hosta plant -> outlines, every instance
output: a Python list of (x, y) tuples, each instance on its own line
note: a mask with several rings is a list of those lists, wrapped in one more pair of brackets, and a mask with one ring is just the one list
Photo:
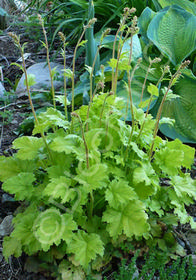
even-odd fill
[[(28, 95), (35, 119), (35, 123), (32, 136), (24, 136), (16, 139), (13, 143), (13, 147), (17, 152), (11, 157), (0, 156), (0, 179), (3, 183), (2, 187), (7, 192), (14, 195), (15, 199), (21, 202), (13, 221), (14, 228), (10, 236), (4, 237), (3, 248), (3, 254), (7, 260), (11, 255), (18, 257), (24, 252), (28, 255), (37, 257), (40, 261), (49, 263), (54, 268), (53, 275), (58, 279), (85, 279), (86, 275), (92, 275), (93, 271), (98, 271), (110, 261), (117, 250), (130, 243), (138, 243), (147, 246), (158, 246), (167, 253), (183, 253), (181, 248), (175, 240), (175, 234), (171, 229), (179, 223), (190, 223), (191, 227), (196, 228), (193, 218), (187, 213), (185, 206), (193, 203), (196, 196), (196, 181), (192, 180), (188, 172), (183, 173), (181, 168), (190, 169), (194, 159), (194, 149), (185, 145), (179, 140), (169, 142), (157, 136), (163, 102), (160, 107), (156, 119), (141, 109), (137, 109), (132, 103), (131, 80), (128, 74), (128, 84), (132, 122), (132, 126), (126, 123), (124, 114), (122, 109), (127, 107), (125, 101), (117, 96), (111, 91), (105, 91), (104, 86), (99, 89), (96, 94), (91, 94), (89, 104), (81, 106), (76, 111), (72, 103), (71, 121), (67, 117), (67, 107), (63, 113), (57, 109), (55, 99), (54, 106), (37, 116), (32, 103), (30, 88), (33, 78), (27, 76), (23, 54), (24, 50), (16, 36), (11, 34), (20, 49), (23, 59), (23, 70), (26, 76), (26, 83)], [(174, 81), (189, 62), (184, 62), (172, 77), (164, 96), (165, 100)], [(64, 97), (58, 100), (65, 104), (66, 92)], [(172, 122), (168, 119), (162, 119), (162, 122)], [(74, 94), (74, 85), (71, 86)]]
[[(142, 45), (144, 58), (155, 53), (161, 57), (162, 57), (161, 65), (169, 63), (172, 71), (172, 68), (177, 69), (179, 65), (185, 58), (189, 57), (192, 61), (189, 70), (184, 73), (179, 81), (173, 88), (173, 92), (176, 96), (176, 98), (166, 101), (163, 107), (163, 117), (169, 117), (175, 119), (175, 124), (172, 128), (167, 124), (162, 125), (160, 128), (161, 132), (172, 139), (178, 138), (182, 141), (188, 143), (196, 143), (196, 133), (195, 129), (196, 123), (196, 104), (195, 100), (196, 86), (196, 81), (195, 70), (196, 64), (195, 60), (196, 46), (196, 35), (195, 31), (196, 25), (196, 4), (186, 0), (179, 1), (175, 0), (153, 0), (159, 10), (155, 12), (148, 7), (146, 7), (139, 18), (138, 24), (140, 29), (141, 38), (140, 41)], [(160, 97), (158, 98), (156, 106), (152, 109), (151, 113), (156, 117), (157, 109), (160, 104), (165, 85), (163, 81), (161, 85)], [(138, 70), (138, 74), (142, 74), (140, 70)], [(154, 69), (155, 73), (158, 70)]]

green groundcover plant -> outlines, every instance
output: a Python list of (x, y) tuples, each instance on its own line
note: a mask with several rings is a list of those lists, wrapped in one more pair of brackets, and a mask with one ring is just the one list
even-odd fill
[[(23, 70), (26, 76), (26, 87), (35, 122), (32, 136), (24, 136), (16, 139), (13, 143), (13, 148), (18, 151), (11, 157), (0, 156), (0, 179), (3, 183), (2, 187), (5, 191), (15, 195), (15, 200), (22, 202), (13, 220), (14, 231), (3, 240), (3, 252), (6, 259), (13, 255), (18, 258), (24, 252), (29, 255), (51, 264), (54, 269), (53, 274), (58, 279), (84, 279), (88, 275), (92, 275), (93, 271), (98, 271), (110, 261), (116, 248), (123, 247), (127, 242), (144, 244), (148, 246), (158, 246), (162, 250), (171, 254), (177, 252), (182, 255), (183, 249), (177, 244), (172, 228), (180, 223), (190, 223), (192, 228), (196, 228), (196, 224), (186, 210), (186, 206), (194, 202), (196, 195), (196, 182), (190, 176), (189, 172), (183, 173), (181, 168), (190, 169), (194, 159), (194, 149), (184, 144), (178, 139), (170, 142), (162, 139), (157, 135), (163, 103), (171, 87), (189, 62), (183, 62), (171, 78), (158, 112), (156, 119), (133, 105), (131, 89), (131, 78), (128, 71), (128, 89), (132, 119), (132, 126), (126, 123), (125, 110), (127, 103), (111, 91), (105, 91), (103, 83), (104, 77), (99, 82), (95, 92), (90, 91), (90, 102), (76, 110), (74, 106), (74, 72), (75, 62), (73, 62), (73, 71), (64, 71), (70, 75), (72, 82), (72, 94), (71, 119), (68, 118), (66, 91), (66, 78), (64, 95), (56, 98), (53, 86), (53, 80), (55, 69), (50, 69), (53, 105), (44, 112), (37, 116), (32, 103), (30, 87), (33, 83), (33, 76), (27, 76), (24, 58), (24, 46), (21, 47), (19, 39), (16, 35), (11, 34), (20, 50), (23, 58)], [(64, 113), (56, 108), (57, 101), (64, 104)], [(62, 52), (65, 61), (65, 37), (60, 34), (64, 47)], [(81, 38), (76, 46), (75, 55), (78, 46), (84, 43)], [(90, 80), (92, 85), (93, 69), (90, 69)], [(48, 43), (45, 35), (45, 45), (48, 55)], [(173, 121), (167, 119), (162, 119), (160, 123)], [(125, 13), (129, 14), (131, 9), (125, 9)], [(90, 19), (89, 25), (93, 24), (94, 19)], [(40, 20), (45, 34), (43, 23), (40, 16)], [(115, 79), (113, 86), (115, 90)]]

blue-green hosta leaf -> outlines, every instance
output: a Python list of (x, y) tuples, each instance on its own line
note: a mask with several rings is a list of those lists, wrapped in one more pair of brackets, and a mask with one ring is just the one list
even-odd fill
[(179, 0), (181, 1), (177, 0), (155, 0), (160, 4), (162, 8), (166, 8), (164, 7), (172, 5), (177, 5), (191, 13), (195, 15), (196, 15), (196, 4), (191, 2), (192, 1), (184, 0)]
[(115, 208), (128, 203), (130, 201), (128, 200), (133, 200), (137, 198), (137, 196), (133, 189), (134, 188), (131, 188), (128, 182), (124, 180), (121, 179), (117, 180), (115, 179), (110, 183), (108, 188), (105, 194), (106, 199), (109, 203), (110, 206)]
[(19, 149), (17, 156), (19, 159), (26, 160), (26, 159), (29, 160), (37, 158), (39, 156), (40, 150), (44, 145), (43, 140), (44, 139), (30, 136), (24, 136), (19, 138), (18, 138), (13, 142), (13, 146), (15, 149)]
[(147, 30), (150, 23), (153, 18), (153, 17), (157, 14), (148, 7), (146, 7), (143, 11), (138, 20), (139, 33), (142, 35), (142, 39), (144, 40), (145, 44), (148, 44), (149, 42), (149, 40), (147, 36)]
[(45, 211), (40, 213), (40, 214), (35, 221), (33, 230), (36, 238), (41, 244), (42, 248), (44, 251), (48, 251), (50, 247), (54, 244), (59, 245), (62, 239), (68, 243), (72, 239), (73, 235), (73, 231), (77, 229), (77, 226), (72, 217), (71, 214), (61, 214), (60, 211), (54, 208), (49, 208), (51, 209), (45, 210)]
[(35, 190), (32, 183), (35, 181), (35, 176), (31, 173), (20, 173), (16, 176), (14, 176), (6, 180), (3, 184), (3, 189), (11, 194), (15, 194), (15, 199), (18, 200), (22, 200), (29, 199), (32, 197)]
[(79, 230), (76, 234), (74, 234), (73, 238), (69, 244), (68, 243), (68, 248), (67, 248), (69, 253), (73, 253), (75, 261), (77, 262), (86, 269), (91, 261), (95, 259), (98, 255), (103, 256), (104, 250), (103, 242), (101, 240), (99, 235), (93, 233), (89, 234), (83, 231)]
[(149, 226), (147, 222), (148, 217), (144, 210), (144, 206), (141, 201), (135, 200), (132, 201), (131, 201), (126, 205), (124, 205), (118, 208), (107, 208), (103, 215), (103, 221), (108, 223), (106, 228), (112, 238), (117, 239), (119, 235), (123, 233), (128, 237), (134, 237), (132, 236), (140, 237), (144, 234), (148, 232), (149, 228)]
[(174, 189), (177, 195), (178, 196), (182, 197), (187, 195), (187, 194), (191, 197), (196, 198), (196, 181), (191, 178), (189, 174), (185, 174), (187, 175), (183, 177), (177, 176), (172, 177), (172, 179), (171, 181), (174, 187)]
[[(142, 51), (140, 41), (137, 34), (132, 37), (132, 56), (131, 60), (134, 61), (138, 61), (136, 60), (142, 56)], [(123, 56), (123, 54), (128, 58), (129, 58), (130, 52), (130, 47), (131, 39), (128, 39), (124, 42), (121, 53)]]
[[(190, 70), (174, 85), (173, 90), (174, 94), (178, 95), (181, 98), (177, 98), (166, 101), (164, 104), (162, 112), (162, 117), (168, 117), (175, 120), (175, 124), (172, 127), (166, 124), (161, 125), (160, 128), (161, 132), (167, 136), (173, 139), (178, 138), (182, 141), (188, 143), (196, 143), (196, 78)], [(161, 101), (159, 98), (154, 108), (150, 111), (155, 117)]]
[[(160, 51), (167, 55), (174, 65), (176, 65), (180, 63), (196, 49), (196, 31), (195, 33), (196, 25), (196, 16), (190, 13), (176, 5), (168, 6), (156, 14), (150, 23), (147, 31), (147, 35), (150, 40), (160, 49)], [(189, 42), (188, 44), (185, 42)]]
[(33, 131), (33, 134), (42, 133), (47, 132), (49, 128), (53, 128), (54, 129), (57, 127), (62, 127), (65, 129), (69, 128), (69, 122), (65, 120), (65, 116), (59, 111), (53, 108), (48, 108), (46, 112), (41, 113), (38, 117), (38, 124), (35, 124), (35, 127)]
[[(137, 61), (138, 58), (141, 57), (142, 53), (140, 41), (137, 34), (135, 34), (132, 39), (133, 43), (132, 42), (133, 47), (132, 54), (132, 61)], [(115, 35), (109, 35), (105, 37), (102, 44), (102, 47), (106, 48), (113, 49), (113, 44), (115, 39)], [(122, 50), (121, 54), (122, 53), (126, 53), (127, 55), (127, 57), (129, 57), (130, 51), (130, 39), (128, 39), (124, 42)], [(119, 40), (117, 38), (116, 49), (117, 51), (118, 45)]]

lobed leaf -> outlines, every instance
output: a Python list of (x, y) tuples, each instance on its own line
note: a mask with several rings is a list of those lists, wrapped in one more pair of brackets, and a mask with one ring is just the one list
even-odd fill
[(13, 142), (13, 146), (15, 149), (19, 149), (17, 156), (20, 159), (25, 160), (29, 160), (34, 159), (39, 157), (40, 151), (40, 150), (43, 146), (44, 145), (43, 140), (44, 139), (40, 138), (29, 136), (25, 136), (18, 138)]
[(117, 208), (112, 208), (108, 207), (106, 211), (104, 212), (102, 221), (107, 222), (107, 226), (106, 228), (112, 238), (117, 239), (119, 235), (123, 234), (124, 233), (128, 237), (134, 237), (132, 236), (140, 237), (144, 234), (148, 232), (149, 228), (148, 222), (147, 221), (148, 217), (144, 210), (145, 208), (142, 202), (138, 200), (132, 200), (127, 204)]
[(27, 200), (31, 199), (35, 191), (35, 187), (33, 186), (33, 182), (34, 182), (36, 178), (35, 178), (34, 174), (30, 173), (20, 173), (17, 175), (7, 179), (3, 184), (3, 189), (11, 194), (15, 194), (15, 199), (18, 200), (23, 200), (27, 199)]
[(110, 207), (115, 207), (113, 208), (119, 207), (128, 203), (130, 201), (128, 200), (133, 200), (137, 198), (137, 196), (133, 189), (134, 188), (131, 188), (128, 182), (124, 180), (120, 179), (115, 179), (109, 184), (108, 188), (105, 193), (106, 200), (109, 202)]
[(86, 269), (91, 261), (95, 259), (97, 255), (103, 256), (104, 250), (103, 242), (101, 240), (99, 235), (93, 233), (89, 234), (81, 230), (78, 231), (78, 232), (74, 234), (73, 238), (69, 244), (68, 245), (68, 252), (74, 254), (74, 259), (82, 266)]

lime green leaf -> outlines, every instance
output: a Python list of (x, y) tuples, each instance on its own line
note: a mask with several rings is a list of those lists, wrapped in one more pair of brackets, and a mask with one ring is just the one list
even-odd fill
[(106, 185), (107, 179), (108, 181), (107, 166), (104, 164), (98, 163), (92, 165), (88, 168), (85, 167), (81, 165), (77, 169), (77, 174), (78, 174), (74, 179), (81, 183), (82, 184), (90, 190), (102, 188)]
[(28, 85), (29, 87), (34, 85), (36, 83), (35, 79), (35, 75), (33, 74), (28, 74), (27, 77), (27, 83), (26, 84), (26, 80), (25, 78), (24, 83), (25, 87), (26, 86), (28, 82)]
[(159, 96), (159, 92), (158, 87), (153, 84), (150, 83), (148, 87), (147, 88), (148, 91), (151, 95), (159, 97), (157, 96)]
[(73, 77), (73, 73), (71, 69), (64, 69), (64, 75), (68, 78), (72, 78)]
[(172, 119), (166, 117), (165, 117), (161, 118), (161, 120), (159, 121), (159, 125), (166, 124), (171, 125), (169, 126), (174, 126), (175, 122), (175, 121), (176, 120)]
[(35, 161), (21, 160), (17, 158), (13, 157), (7, 157), (1, 156), (0, 159), (0, 179), (2, 182), (11, 177), (15, 176), (20, 173), (23, 172), (29, 172), (31, 173), (37, 168), (36, 163)]
[(51, 69), (51, 73), (53, 80), (54, 78), (54, 77), (57, 72), (57, 67), (53, 67), (55, 68)]
[[(171, 99), (180, 98), (180, 96), (176, 94), (175, 95), (171, 89), (168, 91), (166, 98), (166, 101), (170, 101)], [(165, 92), (166, 94), (167, 88), (167, 87), (162, 88), (161, 90), (164, 96)]]
[(135, 142), (131, 142), (130, 145), (132, 149), (137, 155), (139, 158), (144, 159), (146, 158), (146, 154), (141, 150)]
[(72, 153), (76, 154), (77, 158), (83, 160), (85, 157), (85, 151), (83, 142), (82, 138), (76, 135), (68, 134), (70, 135), (68, 135), (64, 137), (59, 136), (55, 138), (49, 146), (52, 150), (59, 152), (59, 153), (64, 152), (67, 154), (71, 154)]
[(34, 224), (34, 233), (36, 237), (41, 244), (43, 250), (46, 251), (54, 244), (59, 245), (61, 241), (61, 240), (65, 240), (66, 242), (70, 242), (71, 238), (73, 237), (73, 233), (72, 231), (77, 229), (77, 226), (72, 217), (71, 214), (61, 214), (60, 211), (54, 208), (51, 208), (41, 213), (37, 218)]
[(13, 255), (14, 256), (17, 258), (21, 256), (22, 252), (22, 247), (20, 242), (16, 239), (12, 237), (5, 236), (3, 242), (3, 254), (7, 262), (8, 260), (8, 258)]
[(109, 187), (106, 192), (105, 196), (107, 201), (108, 201), (110, 206), (116, 208), (114, 207), (118, 207), (121, 205), (127, 204), (130, 201), (128, 200), (133, 200), (137, 198), (137, 196), (133, 189), (130, 187), (128, 182), (124, 180), (120, 179), (118, 180), (114, 179), (110, 184)]
[(174, 141), (168, 142), (167, 147), (172, 150), (173, 149), (178, 149), (179, 151), (183, 151), (184, 155), (183, 159), (181, 163), (182, 166), (187, 168), (191, 169), (191, 166), (194, 162), (195, 149), (189, 146), (182, 143), (179, 139), (175, 139)]
[(154, 157), (155, 159), (155, 164), (157, 164), (162, 170), (165, 174), (170, 175), (177, 175), (178, 173), (178, 168), (180, 168), (182, 164), (184, 157), (184, 152), (180, 150), (176, 149), (171, 149), (167, 147), (165, 148), (160, 150), (156, 152)]
[(139, 182), (144, 182), (148, 185), (152, 184), (151, 183), (151, 179), (150, 177), (154, 175), (154, 171), (151, 165), (149, 164), (151, 163), (142, 163), (141, 161), (141, 167), (136, 167), (133, 171), (133, 183), (136, 184), (141, 183)]
[(23, 66), (17, 63), (11, 63), (11, 65), (16, 65), (14, 66), (20, 67), (18, 68), (24, 72)]
[(0, 159), (0, 179), (1, 181), (5, 181), (5, 180), (18, 174), (19, 172), (20, 174), (20, 169), (18, 163), (16, 159), (12, 157), (7, 157), (1, 156)]
[(80, 230), (78, 233), (74, 234), (74, 236), (70, 243), (68, 245), (68, 252), (74, 254), (75, 261), (79, 262), (82, 267), (87, 268), (90, 262), (95, 259), (97, 255), (103, 256), (104, 250), (103, 242), (101, 240), (99, 236), (99, 235), (93, 233), (89, 234), (85, 233), (85, 232)]
[(113, 58), (109, 60), (108, 65), (113, 69), (115, 69), (117, 66), (117, 59), (113, 59)]
[(196, 198), (196, 181), (195, 181), (191, 178), (189, 174), (188, 175), (187, 173), (185, 177), (176, 176), (172, 177), (172, 181), (174, 188), (175, 191), (178, 196), (182, 197), (188, 194), (191, 197)]
[[(159, 48), (161, 52), (165, 53), (167, 55), (174, 65), (176, 65), (180, 63), (196, 49), (196, 34), (195, 30), (196, 22), (196, 17), (192, 14), (183, 9), (176, 5), (174, 6), (170, 6), (165, 8), (155, 15), (151, 21), (148, 28), (147, 35), (150, 40)], [(178, 42), (184, 42), (184, 43), (180, 44)], [(185, 42), (189, 42), (188, 44)]]
[(35, 181), (35, 176), (31, 173), (19, 173), (18, 175), (10, 178), (6, 180), (3, 184), (3, 189), (7, 192), (12, 193), (10, 194), (15, 194), (15, 199), (18, 200), (22, 200), (29, 199), (32, 197), (35, 190), (35, 189), (32, 183)]
[(43, 146), (43, 139), (41, 138), (34, 137), (28, 136), (24, 136), (19, 138), (18, 138), (13, 142), (13, 146), (15, 149), (19, 149), (17, 156), (18, 158), (23, 160), (28, 159), (34, 159), (38, 157), (39, 155), (39, 151)]
[[(63, 95), (57, 95), (59, 96), (55, 96), (55, 100), (57, 101), (61, 104), (65, 106), (65, 96)], [(67, 98), (66, 99), (66, 104), (67, 106), (71, 104)]]
[(150, 101), (151, 103), (154, 99), (155, 100), (157, 99), (154, 97), (151, 98), (147, 99), (144, 101), (140, 102), (138, 106), (141, 108), (145, 108), (148, 107)]
[(196, 223), (193, 218), (193, 217), (188, 214), (184, 208), (180, 209), (180, 207), (176, 207), (178, 208), (175, 208), (174, 213), (178, 215), (179, 218), (181, 223), (184, 224), (190, 224), (192, 229), (196, 229)]
[(89, 40), (83, 40), (78, 44), (78, 48), (80, 46), (84, 46), (87, 42)]
[(41, 250), (41, 246), (39, 242), (35, 236), (33, 230), (33, 226), (39, 212), (37, 210), (36, 206), (32, 204), (22, 213), (17, 214), (17, 216), (13, 218), (14, 230), (11, 234), (11, 238), (12, 237), (19, 241), (23, 247), (23, 250), (28, 254), (32, 254), (40, 250)]
[(111, 237), (112, 237), (117, 240), (117, 237), (123, 233), (126, 234), (127, 237), (131, 237), (135, 235), (136, 237), (140, 237), (144, 234), (148, 232), (149, 228), (149, 226), (147, 222), (148, 217), (144, 210), (144, 206), (141, 201), (136, 200), (132, 200), (134, 201), (131, 201), (126, 205), (120, 207), (116, 209), (109, 208), (104, 212), (103, 217), (103, 221), (107, 222), (107, 229)]
[(60, 273), (63, 280), (84, 280), (86, 278), (85, 273), (81, 267), (76, 267), (75, 265), (71, 265), (69, 261), (68, 260), (64, 260), (59, 264), (58, 268), (58, 272)]
[(43, 194), (49, 196), (51, 196), (51, 198), (61, 198), (62, 203), (68, 202), (69, 201), (75, 197), (75, 195), (74, 190), (70, 188), (71, 183), (71, 179), (62, 176), (58, 178), (52, 178), (50, 183), (48, 184), (44, 190)]
[(46, 112), (41, 113), (38, 117), (38, 124), (35, 124), (35, 127), (33, 131), (33, 134), (42, 133), (47, 132), (49, 128), (51, 128), (55, 129), (58, 127), (63, 127), (65, 130), (69, 128), (69, 122), (65, 120), (65, 116), (59, 111), (53, 108), (48, 108)]
[(46, 45), (46, 43), (44, 41), (40, 40), (40, 41), (45, 48), (47, 48)]
[(106, 133), (104, 129), (100, 128), (95, 128), (97, 129), (92, 129), (87, 132), (85, 132), (85, 138), (87, 145), (88, 149), (91, 150), (97, 150), (100, 144), (103, 137), (104, 135), (106, 138)]

